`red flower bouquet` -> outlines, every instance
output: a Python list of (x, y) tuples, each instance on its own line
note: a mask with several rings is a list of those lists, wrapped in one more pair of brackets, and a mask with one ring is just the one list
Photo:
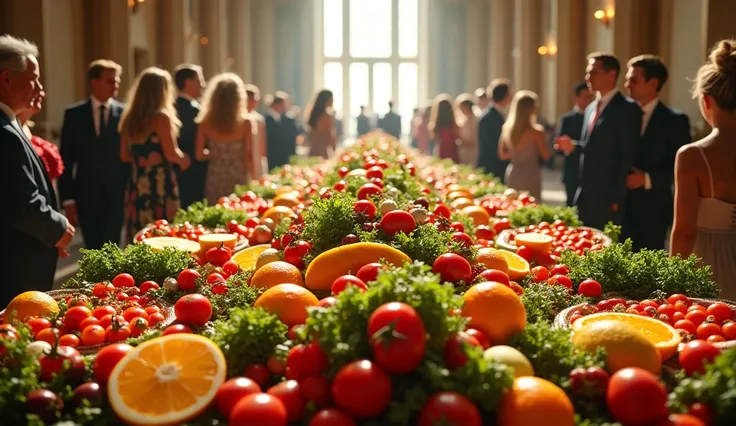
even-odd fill
[(32, 145), (43, 162), (50, 180), (53, 181), (63, 173), (64, 167), (59, 151), (56, 145), (38, 136), (34, 135), (31, 139)]

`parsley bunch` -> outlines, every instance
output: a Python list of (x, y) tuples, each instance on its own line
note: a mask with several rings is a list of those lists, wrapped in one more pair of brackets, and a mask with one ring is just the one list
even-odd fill
[(239, 223), (243, 223), (249, 217), (247, 212), (243, 210), (236, 210), (218, 207), (219, 206), (209, 206), (205, 200), (191, 205), (185, 210), (181, 208), (177, 213), (174, 219), (173, 223), (181, 223), (188, 222), (194, 224), (200, 224), (209, 229), (222, 228), (226, 228), (227, 224), (230, 220), (235, 220)]
[(261, 185), (256, 183), (252, 183), (247, 185), (236, 185), (234, 189), (234, 193), (238, 195), (242, 195), (249, 191), (264, 199), (273, 199), (276, 194), (276, 186), (272, 185)]
[(557, 220), (560, 220), (569, 226), (581, 226), (582, 222), (580, 221), (575, 207), (556, 207), (544, 205), (533, 205), (531, 206), (525, 206), (511, 212), (508, 217), (513, 227), (520, 227), (538, 224), (542, 222), (546, 222), (551, 223)]
[(345, 236), (355, 232), (356, 223), (356, 216), (353, 206), (356, 199), (348, 194), (337, 193), (329, 198), (315, 200), (311, 208), (304, 212), (304, 229), (300, 238), (312, 244), (312, 253), (316, 255), (339, 245)]
[(581, 295), (571, 295), (568, 289), (559, 285), (552, 285), (532, 283), (524, 288), (524, 292), (521, 298), (526, 310), (527, 318), (527, 323), (535, 323), (541, 321), (553, 321), (559, 312), (571, 306), (586, 302), (588, 299)]
[(616, 244), (606, 247), (599, 251), (587, 253), (584, 257), (568, 251), (562, 254), (560, 262), (572, 268), (568, 275), (574, 284), (574, 290), (583, 280), (592, 279), (599, 281), (606, 293), (612, 293), (628, 299), (640, 300), (664, 294), (668, 295), (679, 293), (692, 297), (709, 298), (718, 296), (719, 290), (717, 286), (712, 280), (709, 268), (699, 266), (697, 258), (693, 255), (685, 259), (669, 256), (664, 250), (643, 250), (633, 253), (631, 240), (628, 240), (621, 244)]

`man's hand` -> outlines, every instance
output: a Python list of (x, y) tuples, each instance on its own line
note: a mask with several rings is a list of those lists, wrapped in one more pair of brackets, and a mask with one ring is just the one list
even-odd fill
[(70, 243), (75, 234), (75, 230), (74, 226), (70, 223), (68, 223), (67, 228), (60, 240), (56, 243), (56, 247), (60, 249), (66, 249)]
[(570, 137), (566, 135), (562, 135), (555, 138), (554, 143), (554, 149), (560, 151), (564, 152), (565, 154), (569, 154), (574, 151), (575, 147)]
[(74, 226), (78, 225), (78, 214), (77, 207), (75, 202), (72, 202), (64, 206), (65, 212), (65, 216), (66, 216), (70, 224)]
[(58, 248), (58, 254), (59, 258), (66, 258), (70, 256), (70, 255), (69, 251), (65, 248)]
[(179, 165), (182, 171), (184, 171), (188, 169), (191, 165), (191, 157), (186, 153), (184, 153), (184, 156)]
[(645, 177), (645, 173), (635, 168), (634, 168), (627, 177), (626, 183), (627, 189), (637, 189), (645, 186), (646, 179)]

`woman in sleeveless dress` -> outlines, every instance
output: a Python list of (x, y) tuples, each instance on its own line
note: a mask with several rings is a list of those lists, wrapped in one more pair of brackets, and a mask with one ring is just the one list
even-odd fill
[(453, 104), (453, 100), (448, 94), (440, 94), (434, 100), (431, 110), (431, 114), (428, 126), (430, 137), (435, 140), (436, 144), (437, 156), (441, 159), (451, 159), (454, 163), (459, 163), (459, 149), (458, 145), (459, 129), (455, 116)]
[(548, 161), (551, 154), (545, 140), (544, 128), (537, 123), (537, 95), (530, 91), (523, 90), (516, 93), (512, 100), (509, 116), (502, 128), (501, 138), (498, 145), (498, 157), (502, 160), (511, 160), (505, 171), (505, 181), (508, 186), (515, 189), (526, 191), (537, 200), (541, 200), (541, 177), (540, 160)]
[[(241, 78), (233, 73), (223, 73), (214, 77), (208, 84), (203, 97), (202, 107), (197, 118), (198, 130), (195, 145), (195, 155), (198, 161), (208, 161), (208, 165), (205, 184), (205, 197), (210, 205), (216, 204), (219, 198), (228, 196), (233, 193), (236, 185), (245, 184), (250, 180), (248, 174), (254, 170), (254, 159), (252, 153), (253, 124), (247, 110), (247, 96), (245, 86)], [(260, 176), (249, 176), (254, 179)]]
[(132, 172), (127, 193), (127, 224), (128, 242), (132, 242), (135, 234), (149, 224), (161, 219), (172, 220), (180, 207), (177, 184), (174, 172), (174, 164), (178, 165), (182, 170), (186, 170), (191, 162), (189, 157), (179, 149), (177, 139), (180, 126), (175, 107), (175, 91), (169, 72), (156, 67), (152, 67), (143, 71), (137, 78), (128, 95), (127, 105), (122, 114), (119, 125), (119, 132), (121, 136), (120, 153), (122, 162), (133, 163)]
[(317, 93), (306, 113), (307, 120), (307, 142), (309, 150), (308, 156), (313, 157), (322, 157), (326, 159), (330, 158), (335, 152), (337, 139), (335, 129), (334, 114), (332, 110), (333, 100), (333, 93), (325, 89)]
[(477, 163), (478, 149), (478, 121), (474, 110), (475, 106), (472, 95), (466, 93), (459, 96), (456, 100), (456, 107), (461, 116), (459, 127), (459, 157), (460, 163), (475, 167)]
[(702, 264), (710, 266), (715, 283), (720, 287), (722, 299), (736, 300), (736, 184), (736, 89), (736, 40), (723, 40), (718, 43), (711, 53), (708, 61), (698, 72), (693, 92), (700, 104), (702, 115), (713, 129), (709, 135), (698, 141), (683, 147), (678, 151), (675, 162), (675, 213), (671, 239), (671, 254), (683, 257), (694, 254), (701, 258)]

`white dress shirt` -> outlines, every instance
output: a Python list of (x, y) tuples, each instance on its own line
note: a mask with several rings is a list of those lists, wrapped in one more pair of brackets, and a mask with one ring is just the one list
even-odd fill
[(619, 91), (617, 88), (615, 88), (603, 96), (600, 92), (597, 92), (597, 99), (598, 103), (597, 108), (598, 113), (591, 114), (588, 124), (590, 125), (592, 120), (596, 120), (600, 116), (612, 99)]
[[(641, 135), (643, 136), (645, 132), (654, 110), (659, 103), (659, 98), (655, 98), (655, 99), (641, 107), (643, 112)], [(649, 191), (652, 187), (651, 179), (649, 174), (645, 172), (645, 183), (644, 188)]]
[(96, 135), (100, 137), (100, 108), (103, 104), (105, 106), (104, 117), (105, 123), (106, 125), (109, 121), (110, 110), (112, 99), (109, 99), (104, 103), (100, 101), (93, 96), (91, 96), (91, 100), (93, 109), (93, 117)]

